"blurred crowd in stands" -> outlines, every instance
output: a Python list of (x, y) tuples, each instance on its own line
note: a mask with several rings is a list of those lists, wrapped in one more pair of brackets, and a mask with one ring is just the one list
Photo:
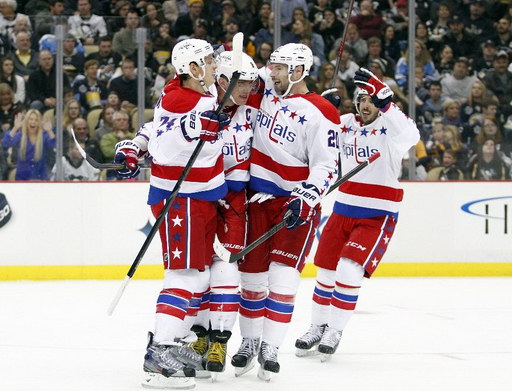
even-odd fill
[[(201, 38), (218, 45), (230, 46), (233, 36), (240, 31), (244, 32), (246, 52), (254, 58), (259, 68), (265, 66), (273, 49), (275, 17), (281, 21), (281, 43), (300, 42), (311, 47), (314, 55), (314, 66), (307, 80), (310, 90), (321, 93), (334, 83), (341, 98), (340, 114), (352, 112), (353, 75), (361, 65), (369, 69), (393, 88), (395, 103), (408, 111), (408, 51), (414, 49), (416, 90), (413, 95), (416, 107), (415, 118), (423, 137), (416, 147), (416, 177), (420, 179), (441, 180), (473, 179), (484, 180), (510, 179), (512, 164), (512, 0), (470, 0), (416, 1), (416, 16), (413, 22), (408, 19), (408, 0), (355, 1), (353, 13), (347, 17), (348, 0), (281, 0), (281, 16), (274, 15), (274, 0), (173, 0), (157, 1), (135, 0), (0, 0), (0, 179), (23, 180), (47, 180), (55, 177), (55, 134), (56, 77), (62, 77), (64, 85), (63, 145), (65, 180), (115, 179), (115, 173), (102, 173), (84, 163), (70, 136), (69, 129), (73, 126), (78, 140), (88, 153), (100, 162), (112, 161), (115, 143), (133, 136), (138, 127), (137, 96), (137, 51), (135, 32), (138, 27), (146, 27), (148, 34), (145, 49), (145, 120), (151, 119), (153, 107), (165, 83), (175, 75), (169, 57), (175, 43), (188, 38)], [(55, 26), (63, 23), (66, 32), (63, 43), (64, 75), (55, 75)], [(334, 75), (337, 52), (345, 24), (348, 20), (347, 37), (338, 75)], [(408, 48), (408, 24), (415, 23), (416, 37), (414, 48)], [(404, 164), (402, 177), (407, 178), (408, 165)]]

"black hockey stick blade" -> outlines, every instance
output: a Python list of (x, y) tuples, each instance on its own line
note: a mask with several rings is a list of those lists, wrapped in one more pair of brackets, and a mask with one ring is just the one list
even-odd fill
[[(290, 210), (285, 213), (282, 221), (271, 228), (266, 232), (239, 252), (237, 253), (232, 253), (229, 257), (229, 263), (239, 262), (243, 257), (286, 226), (288, 217), (292, 214)], [(369, 159), (355, 167), (345, 175), (339, 179), (331, 186), (326, 195), (336, 190), (339, 186), (347, 181), (381, 156), (379, 151), (370, 157)], [(222, 257), (218, 252), (217, 255)]]

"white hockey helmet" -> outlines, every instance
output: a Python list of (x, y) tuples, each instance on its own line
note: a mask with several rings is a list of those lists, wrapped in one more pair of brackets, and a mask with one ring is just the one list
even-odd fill
[(284, 64), (288, 65), (289, 74), (292, 73), (296, 66), (302, 65), (304, 67), (304, 71), (302, 77), (299, 81), (309, 74), (310, 69), (313, 64), (313, 55), (311, 49), (304, 44), (296, 43), (289, 43), (278, 48), (270, 55), (270, 64)]
[[(225, 51), (218, 55), (216, 58), (217, 67), (216, 72), (216, 78), (218, 81), (221, 75), (225, 76), (229, 82), (234, 71), (233, 66), (233, 62), (232, 51)], [(245, 53), (242, 53), (242, 60), (241, 69), (240, 80), (255, 81), (258, 77), (258, 69), (253, 60), (250, 56)]]
[(353, 94), (353, 103), (355, 107), (357, 114), (360, 114), (359, 110), (359, 106), (360, 100), (363, 95), (367, 95), (370, 96), (370, 94), (364, 89), (360, 87), (356, 87)]
[(192, 76), (190, 70), (190, 63), (194, 62), (203, 69), (204, 74), (204, 66), (206, 65), (205, 58), (210, 55), (213, 55), (213, 48), (207, 41), (199, 39), (186, 39), (176, 44), (172, 51), (171, 62), (175, 69), (178, 75), (185, 74)]

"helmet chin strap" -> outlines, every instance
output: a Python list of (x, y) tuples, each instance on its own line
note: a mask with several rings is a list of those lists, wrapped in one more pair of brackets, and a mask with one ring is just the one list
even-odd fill
[(294, 69), (293, 68), (292, 72), (289, 72), (288, 77), (289, 84), (287, 89), (283, 95), (281, 96), (286, 97), (290, 92), (290, 91), (294, 84), (295, 84), (301, 81), (305, 78), (306, 75), (304, 71), (302, 75), (298, 80), (292, 82), (291, 78), (292, 74)]
[[(238, 104), (232, 94), (231, 94), (229, 98), (235, 105), (239, 105)], [(226, 91), (227, 90), (223, 88), (219, 82), (218, 85), (225, 94)]]
[(204, 78), (206, 70), (205, 69), (205, 65), (201, 66), (200, 67), (202, 71), (202, 75), (198, 76), (200, 77), (195, 77), (192, 73), (192, 72), (189, 73), (190, 77), (199, 82), (205, 93), (209, 93), (209, 91), (204, 82)]

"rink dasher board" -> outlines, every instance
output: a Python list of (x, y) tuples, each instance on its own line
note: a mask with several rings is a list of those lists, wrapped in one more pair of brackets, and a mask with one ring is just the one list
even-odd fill
[[(11, 219), (0, 229), (0, 280), (123, 279), (154, 219), (146, 203), (148, 187), (147, 182), (73, 182), (62, 183), (24, 182), (0, 182), (0, 192), (5, 195), (12, 213)], [(510, 249), (512, 234), (512, 188), (509, 181), (491, 182), (462, 181), (458, 182), (402, 182), (405, 192), (396, 230), (383, 261), (375, 275), (384, 277), (445, 276), (512, 276), (512, 253)], [(156, 236), (134, 278), (157, 279), (162, 277), (160, 241)], [(312, 263), (318, 239), (331, 211), (335, 198), (334, 193), (322, 201), (322, 220), (302, 277), (313, 277), (316, 270)]]

